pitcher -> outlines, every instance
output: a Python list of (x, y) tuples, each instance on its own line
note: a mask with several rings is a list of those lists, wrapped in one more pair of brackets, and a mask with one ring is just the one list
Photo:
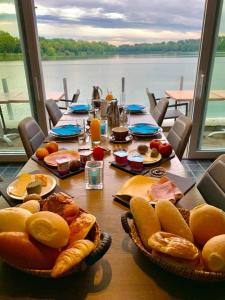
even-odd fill
[(100, 87), (98, 86), (93, 86), (92, 99), (93, 100), (99, 100), (101, 98), (100, 95), (101, 94), (102, 96), (102, 91)]
[(116, 127), (120, 125), (120, 116), (118, 104), (117, 100), (112, 100), (109, 104), (107, 111), (108, 125), (112, 127)]

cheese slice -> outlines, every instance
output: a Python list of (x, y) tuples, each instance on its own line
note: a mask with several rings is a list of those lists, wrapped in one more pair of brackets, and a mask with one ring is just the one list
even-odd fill
[(10, 192), (11, 194), (16, 196), (21, 197), (25, 196), (26, 190), (27, 185), (32, 181), (32, 175), (28, 173), (24, 173), (20, 175), (16, 181), (12, 184), (10, 188)]

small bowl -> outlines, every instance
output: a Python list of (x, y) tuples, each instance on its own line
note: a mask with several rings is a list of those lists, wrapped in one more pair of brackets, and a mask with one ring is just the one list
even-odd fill
[(144, 157), (141, 155), (130, 155), (129, 157), (128, 155), (128, 160), (129, 166), (130, 166), (132, 170), (137, 171), (141, 171), (143, 169), (144, 165), (143, 166)]
[(127, 151), (121, 150), (114, 152), (115, 160), (118, 165), (122, 166), (126, 166), (128, 163), (128, 155)]
[(128, 128), (124, 127), (116, 127), (112, 129), (112, 132), (115, 138), (115, 140), (120, 141), (124, 141), (128, 135)]

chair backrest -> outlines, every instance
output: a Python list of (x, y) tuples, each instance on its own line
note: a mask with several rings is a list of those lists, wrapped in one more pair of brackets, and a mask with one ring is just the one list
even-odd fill
[(49, 117), (54, 127), (56, 125), (59, 120), (62, 116), (62, 113), (59, 108), (55, 101), (51, 99), (48, 100), (47, 99), (45, 103), (47, 111), (49, 115)]
[(157, 104), (157, 102), (154, 94), (152, 92), (151, 94), (148, 88), (146, 88), (146, 92), (149, 100), (150, 108), (150, 113), (152, 113), (154, 109)]
[(153, 117), (159, 126), (161, 126), (165, 116), (169, 102), (167, 99), (161, 99), (157, 104), (153, 110), (151, 114), (152, 114)]
[(224, 178), (225, 170), (225, 154), (224, 154), (220, 156), (209, 166), (209, 167), (203, 175), (198, 184), (197, 187), (204, 199), (207, 203), (217, 207), (224, 210), (225, 212), (225, 182)]
[(31, 117), (27, 117), (20, 122), (18, 126), (18, 130), (27, 156), (29, 158), (33, 155), (36, 150), (41, 144), (44, 140), (45, 136), (42, 130), (35, 120)]
[(80, 91), (78, 88), (75, 94), (74, 94), (72, 98), (71, 103), (77, 103), (80, 93)]
[(181, 117), (178, 117), (171, 129), (170, 129), (168, 134), (167, 139), (172, 146), (176, 154), (181, 161), (191, 133), (192, 126), (192, 122), (190, 118), (183, 115), (179, 116)]

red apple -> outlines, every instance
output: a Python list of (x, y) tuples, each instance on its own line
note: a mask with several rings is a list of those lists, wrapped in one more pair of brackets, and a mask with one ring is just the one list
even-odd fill
[(155, 149), (159, 150), (159, 146), (162, 144), (160, 140), (154, 139), (150, 142), (150, 147), (151, 149), (155, 148)]
[(94, 148), (93, 151), (93, 156), (94, 160), (103, 160), (104, 156), (104, 151), (100, 146), (99, 148), (98, 146)]
[(158, 149), (160, 153), (163, 157), (169, 157), (172, 152), (172, 150), (173, 150), (171, 145), (168, 143), (161, 143), (161, 144)]

